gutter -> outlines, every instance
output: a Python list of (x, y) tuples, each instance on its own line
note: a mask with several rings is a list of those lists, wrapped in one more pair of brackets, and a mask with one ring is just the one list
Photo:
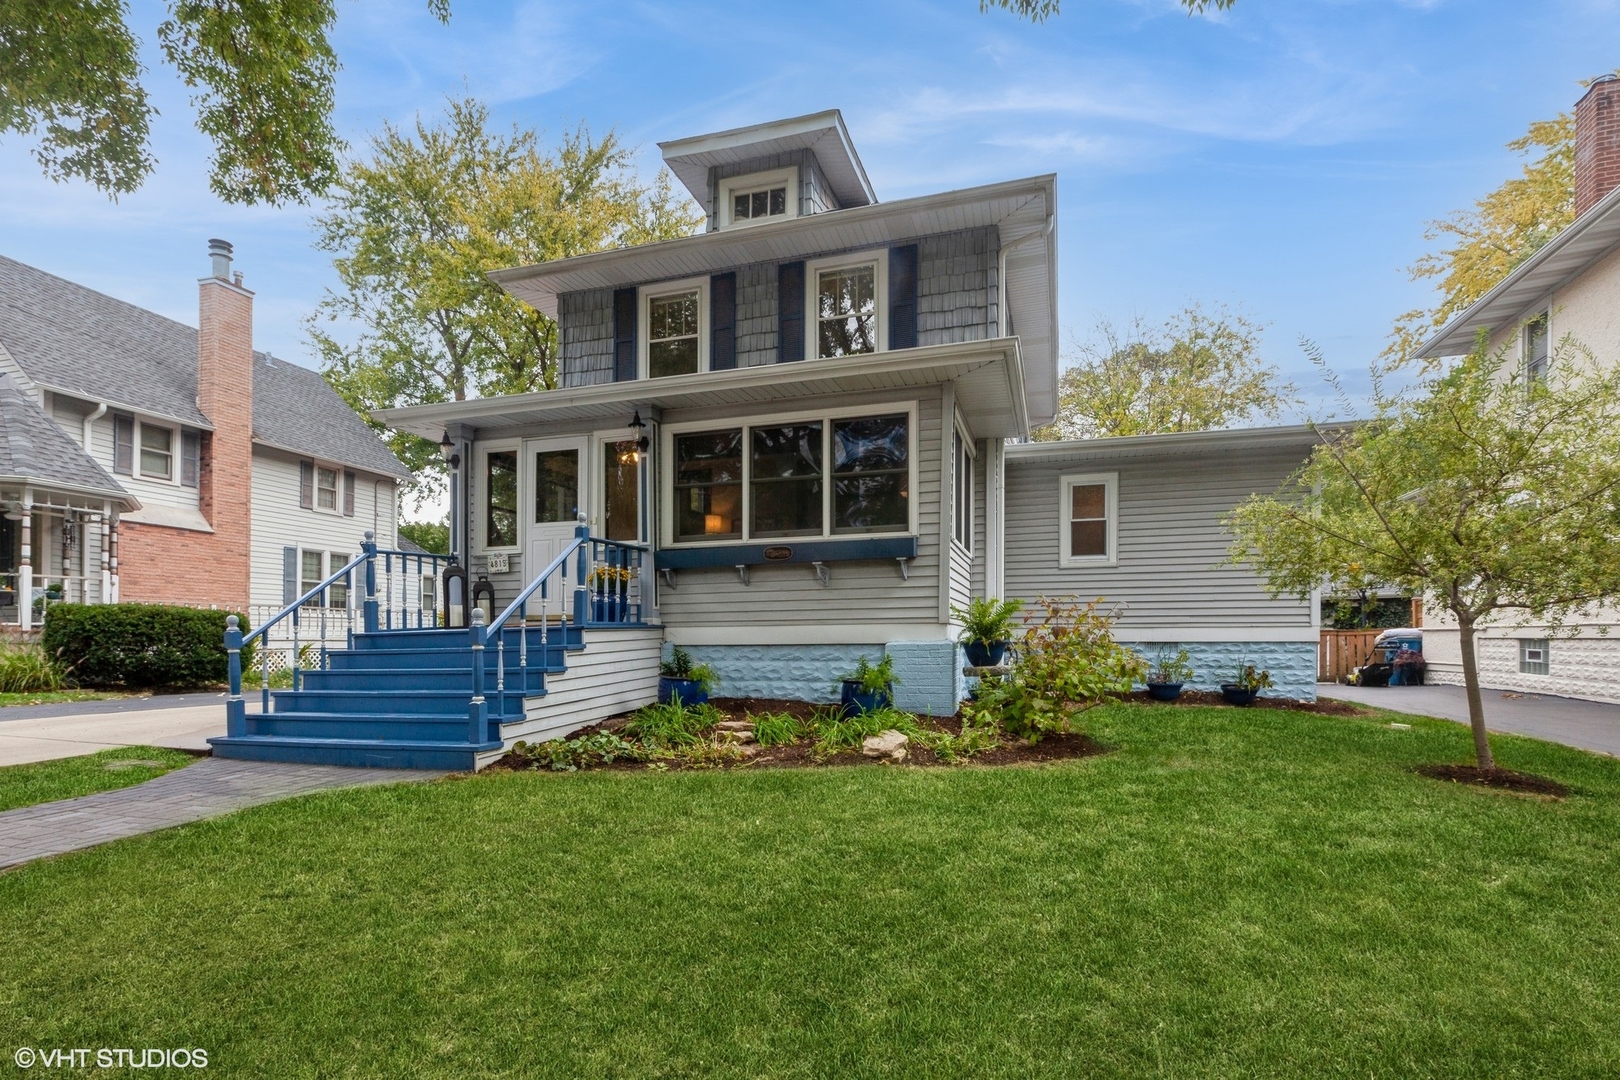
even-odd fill
[[(998, 246), (998, 332), (1001, 337), (1012, 336), (1011, 315), (1008, 305), (1008, 295), (1006, 273), (1007, 256), (1009, 252), (1033, 240), (1051, 236), (1055, 227), (1055, 208), (1049, 201), (1045, 227), (1041, 230), (1033, 231), (1008, 244)], [(1055, 340), (1053, 346), (1055, 352), (1056, 346)]]
[[(1010, 444), (1004, 449), (1008, 460), (1077, 457), (1126, 451), (1165, 452), (1191, 451), (1201, 448), (1252, 448), (1278, 444), (1310, 445), (1320, 440), (1320, 428), (1313, 425), (1287, 425), (1270, 427), (1222, 429), (1103, 438)], [(1340, 429), (1358, 426), (1365, 421), (1347, 421), (1322, 427)]]

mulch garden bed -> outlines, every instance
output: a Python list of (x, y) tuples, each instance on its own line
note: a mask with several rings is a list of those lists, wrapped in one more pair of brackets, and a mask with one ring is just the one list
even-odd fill
[(1476, 766), (1457, 764), (1431, 764), (1416, 767), (1414, 771), (1423, 776), (1439, 780), (1487, 787), (1560, 799), (1569, 795), (1569, 789), (1559, 782), (1546, 778), (1498, 767), (1483, 770)]
[[(1337, 700), (1300, 701), (1292, 699), (1259, 696), (1249, 705), (1241, 708), (1264, 709), (1278, 709), (1334, 716), (1371, 716), (1373, 711), (1357, 705)], [(1214, 706), (1233, 708), (1218, 691), (1184, 690), (1178, 698), (1169, 702), (1157, 701), (1144, 690), (1125, 695), (1124, 700), (1132, 703), (1158, 705)]]

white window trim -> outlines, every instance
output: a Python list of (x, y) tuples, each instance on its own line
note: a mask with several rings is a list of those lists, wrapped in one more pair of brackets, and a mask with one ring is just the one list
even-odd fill
[[(793, 219), (799, 216), (801, 194), (798, 166), (792, 166), (781, 169), (727, 178), (718, 183), (716, 215), (719, 229), (745, 228)], [(734, 221), (732, 217), (734, 195), (779, 186), (787, 186), (786, 213), (778, 216)]]
[(650, 343), (649, 336), (651, 300), (674, 294), (694, 291), (698, 292), (698, 373), (708, 372), (710, 360), (711, 319), (709, 292), (711, 280), (705, 276), (660, 283), (655, 285), (641, 287), (638, 291), (637, 360), (637, 378), (643, 380), (650, 379), (649, 362)]
[[(520, 552), (524, 534), (525, 482), (531, 469), (525, 461), (521, 440), (509, 439), (476, 444), (478, 468), (476, 475), (477, 490), (474, 504), (477, 521), (475, 533), (478, 552)], [(488, 454), (513, 452), (517, 464), (516, 477), (516, 509), (517, 531), (516, 542), (511, 545), (491, 546), (488, 542)]]
[[(1112, 567), (1118, 565), (1118, 472), (1069, 474), (1059, 477), (1059, 565), (1065, 568)], [(1107, 517), (1107, 539), (1108, 553), (1104, 556), (1074, 556), (1071, 550), (1071, 535), (1072, 487), (1098, 484), (1105, 485), (1105, 502)]]
[(806, 265), (805, 327), (806, 339), (804, 356), (809, 360), (826, 359), (819, 356), (817, 346), (819, 321), (817, 304), (818, 288), (818, 277), (821, 272), (866, 264), (875, 264), (876, 350), (872, 355), (888, 352), (889, 315), (888, 310), (888, 249), (877, 249), (862, 252), (842, 254), (808, 261)]
[(955, 476), (958, 461), (953, 450), (953, 480), (958, 483), (964, 483), (967, 489), (966, 518), (964, 525), (965, 542), (957, 536), (955, 516), (962, 504), (959, 492), (953, 490), (952, 509), (953, 516), (952, 541), (965, 554), (972, 555), (974, 526), (975, 496), (973, 473), (976, 460), (976, 445), (958, 414), (955, 418), (954, 428), (956, 437), (960, 439), (966, 460), (961, 476)]
[[(168, 424), (150, 421), (134, 416), (132, 473), (135, 478), (150, 483), (180, 486), (182, 446), (182, 434), (179, 428)], [(167, 478), (144, 473), (141, 466), (142, 433), (145, 428), (161, 429), (170, 433), (170, 474)]]
[[(918, 456), (921, 443), (918, 404), (915, 400), (844, 407), (825, 407), (817, 411), (774, 414), (664, 425), (660, 437), (658, 527), (662, 547), (693, 548), (734, 546), (740, 544), (766, 543), (790, 546), (795, 543), (918, 535), (920, 505)], [(832, 532), (832, 484), (823, 485), (823, 525), (821, 535), (753, 538), (750, 531), (752, 502), (749, 428), (820, 420), (824, 425), (824, 440), (830, 440), (832, 421), (904, 413), (908, 419), (908, 521), (906, 527), (881, 532), (839, 533)], [(674, 437), (685, 433), (737, 429), (743, 430), (742, 522), (744, 534), (739, 538), (710, 541), (675, 540)]]

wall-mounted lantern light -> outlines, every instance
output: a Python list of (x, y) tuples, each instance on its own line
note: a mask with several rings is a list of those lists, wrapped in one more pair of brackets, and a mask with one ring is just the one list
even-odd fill
[(646, 432), (647, 426), (640, 416), (639, 409), (634, 412), (633, 418), (629, 425), (632, 434), (632, 438), (638, 453), (645, 454), (651, 444)]
[(460, 457), (456, 450), (455, 445), (446, 431), (439, 444), (441, 456), (451, 469), (459, 469)]

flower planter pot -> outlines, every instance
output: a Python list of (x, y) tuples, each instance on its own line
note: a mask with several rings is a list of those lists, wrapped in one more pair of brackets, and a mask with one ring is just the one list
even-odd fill
[(877, 711), (888, 707), (892, 704), (890, 695), (886, 690), (873, 692), (863, 691), (861, 682), (854, 680), (842, 680), (841, 704), (845, 715), (857, 715)]
[(592, 621), (600, 623), (614, 623), (622, 621), (627, 604), (623, 603), (617, 595), (592, 597)]
[(1180, 696), (1184, 684), (1179, 682), (1173, 683), (1156, 683), (1150, 682), (1145, 685), (1150, 698), (1161, 701), (1171, 701), (1176, 699)]
[(1221, 684), (1221, 691), (1224, 698), (1228, 703), (1237, 706), (1248, 706), (1257, 698), (1258, 691), (1240, 686), (1236, 684)]
[(976, 641), (964, 643), (963, 647), (968, 665), (974, 667), (990, 667), (999, 666), (1004, 658), (1009, 645), (1008, 641), (1003, 640), (987, 643)]
[(660, 676), (658, 688), (658, 699), (660, 704), (677, 703), (684, 707), (705, 704), (708, 700), (708, 695), (700, 681), (689, 679), (679, 679)]

